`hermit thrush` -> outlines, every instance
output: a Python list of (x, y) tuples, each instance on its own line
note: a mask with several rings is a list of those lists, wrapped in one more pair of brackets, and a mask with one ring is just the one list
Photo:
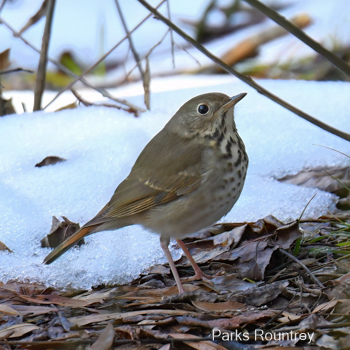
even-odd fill
[(170, 238), (175, 238), (194, 268), (196, 279), (204, 276), (184, 244), (180, 239), (211, 225), (229, 212), (238, 199), (242, 191), (247, 171), (248, 159), (244, 144), (237, 131), (233, 116), (234, 107), (247, 93), (242, 93), (232, 97), (219, 93), (208, 93), (193, 98), (184, 104), (157, 135), (150, 141), (140, 154), (129, 175), (117, 188), (111, 199), (101, 211), (78, 231), (57, 247), (43, 261), (49, 265), (83, 237), (96, 232), (108, 230), (115, 230), (128, 225), (138, 224), (160, 235), (161, 246), (166, 255), (180, 293), (184, 292), (180, 279), (168, 247)]

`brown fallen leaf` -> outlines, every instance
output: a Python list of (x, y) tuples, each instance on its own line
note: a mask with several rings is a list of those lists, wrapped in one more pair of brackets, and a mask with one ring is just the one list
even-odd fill
[(9, 48), (1, 52), (0, 53), (0, 71), (2, 71), (6, 69), (10, 66), (11, 63), (9, 58), (10, 54), (10, 48)]
[(10, 115), (12, 114), (16, 114), (16, 112), (12, 102), (12, 98), (9, 99), (5, 99), (0, 96), (0, 116)]
[(75, 109), (79, 106), (78, 105), (76, 101), (74, 102), (59, 108), (56, 110), (54, 111), (57, 112), (69, 109)]
[(4, 243), (0, 241), (0, 251), (7, 251), (11, 253), (12, 253), (12, 249), (11, 251)]
[(278, 281), (262, 286), (257, 286), (246, 291), (239, 293), (233, 293), (227, 298), (230, 300), (236, 301), (250, 305), (257, 306), (265, 305), (267, 303), (273, 300), (279, 296), (285, 289), (289, 283), (288, 281)]
[(57, 164), (58, 163), (66, 161), (66, 159), (56, 156), (47, 156), (40, 162), (35, 165), (35, 167), (40, 167)]
[(17, 305), (15, 304), (10, 306), (23, 317), (28, 316), (32, 317), (40, 315), (45, 314), (56, 312), (58, 311), (58, 309), (54, 307), (39, 306), (27, 305)]
[(40, 327), (27, 323), (22, 323), (20, 324), (14, 325), (0, 330), (0, 338), (4, 339), (9, 338), (21, 337), (22, 336), (34, 330), (39, 329), (40, 329)]
[[(213, 342), (209, 341), (204, 341), (192, 342), (188, 341), (190, 342), (184, 342), (184, 343), (193, 348), (199, 350), (227, 350), (226, 348)], [(177, 339), (196, 338), (200, 338), (196, 336), (191, 334), (184, 334), (170, 333), (169, 335), (173, 338)], [(182, 345), (179, 342), (178, 345)]]
[(151, 315), (152, 314), (173, 315), (196, 314), (196, 313), (188, 311), (178, 310), (155, 309), (153, 310), (142, 310), (138, 311), (109, 313), (105, 314), (97, 315), (80, 316), (68, 318), (69, 322), (76, 325), (80, 327), (81, 326), (89, 324), (94, 323), (102, 322), (110, 320), (117, 320), (132, 316), (142, 315), (147, 314)]
[(100, 301), (100, 299), (96, 300), (79, 300), (65, 297), (52, 294), (53, 295), (36, 295), (36, 296), (18, 295), (23, 299), (31, 303), (44, 304), (49, 304), (47, 305), (53, 304), (62, 306), (75, 307), (84, 307)]
[(274, 310), (257, 310), (255, 311), (249, 311), (241, 315), (231, 317), (227, 318), (221, 318), (208, 320), (204, 320), (197, 318), (194, 316), (176, 316), (175, 318), (179, 324), (194, 327), (202, 327), (210, 329), (216, 328), (220, 328), (229, 330), (233, 330), (240, 327), (243, 324), (250, 324), (250, 323), (255, 325), (262, 324), (267, 320), (273, 317), (278, 313)]
[(223, 312), (239, 310), (248, 308), (246, 304), (245, 304), (234, 301), (220, 302), (216, 303), (200, 302), (192, 301), (192, 304), (199, 309), (204, 311), (211, 312)]
[(0, 304), (0, 318), (4, 315), (15, 315), (15, 316), (19, 315), (19, 312), (15, 309), (8, 305), (4, 304)]
[(88, 349), (89, 350), (109, 350), (111, 347), (113, 343), (114, 339), (114, 334), (115, 334), (112, 322), (109, 322), (106, 327), (105, 329), (98, 338)]
[[(62, 222), (53, 215), (52, 222), (52, 226), (50, 231), (48, 235), (41, 240), (41, 246), (46, 247), (55, 248), (67, 238), (74, 234), (80, 227), (80, 225), (72, 222), (68, 219), (62, 215), (63, 220)], [(76, 245), (80, 246), (85, 243), (83, 238), (78, 241)]]

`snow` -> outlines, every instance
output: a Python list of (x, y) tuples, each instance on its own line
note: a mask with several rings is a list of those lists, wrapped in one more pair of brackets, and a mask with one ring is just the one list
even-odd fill
[[(166, 262), (159, 244), (158, 236), (147, 232), (137, 225), (115, 231), (103, 232), (87, 237), (87, 244), (78, 249), (72, 249), (51, 265), (43, 265), (42, 261), (50, 250), (40, 247), (40, 240), (50, 231), (52, 215), (65, 215), (72, 221), (82, 224), (94, 216), (110, 198), (117, 186), (127, 175), (139, 153), (150, 139), (157, 133), (182, 104), (195, 95), (218, 90), (231, 96), (244, 91), (249, 93), (236, 107), (235, 114), (237, 126), (246, 146), (250, 161), (248, 175), (243, 193), (234, 208), (223, 220), (228, 221), (256, 220), (270, 214), (286, 221), (297, 218), (313, 195), (317, 194), (305, 212), (305, 216), (316, 217), (334, 209), (335, 196), (320, 190), (279, 183), (275, 177), (295, 172), (309, 166), (343, 164), (347, 160), (344, 156), (314, 144), (321, 144), (350, 154), (349, 143), (314, 126), (262, 96), (236, 79), (228, 76), (206, 76), (194, 77), (186, 76), (153, 79), (151, 85), (152, 110), (136, 118), (127, 112), (111, 108), (93, 107), (57, 112), (45, 112), (27, 113), (0, 118), (0, 240), (12, 249), (14, 253), (0, 252), (0, 281), (5, 282), (12, 279), (41, 282), (52, 286), (86, 288), (103, 283), (123, 283), (129, 281), (154, 263)], [(260, 84), (301, 109), (336, 127), (349, 133), (348, 102), (350, 84), (340, 82), (270, 81), (261, 79)], [(135, 84), (111, 92), (141, 106), (143, 97), (139, 85)], [(67, 158), (66, 162), (40, 168), (33, 166), (44, 158), (51, 155)], [(92, 97), (88, 92), (79, 91), (86, 98)], [(181, 252), (173, 251), (174, 256), (178, 257)], [(45, 99), (50, 99), (55, 94), (51, 93)], [(64, 98), (68, 104), (68, 94)]]

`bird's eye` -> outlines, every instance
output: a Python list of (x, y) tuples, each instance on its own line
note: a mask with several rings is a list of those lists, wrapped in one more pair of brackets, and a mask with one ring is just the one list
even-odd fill
[(198, 112), (203, 115), (206, 115), (209, 111), (209, 107), (205, 104), (200, 104), (198, 107)]

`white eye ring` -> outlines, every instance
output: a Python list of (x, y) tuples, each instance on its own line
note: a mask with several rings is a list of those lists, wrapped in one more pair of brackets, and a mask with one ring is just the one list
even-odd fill
[(209, 113), (209, 109), (210, 110), (208, 105), (204, 103), (202, 103), (198, 105), (197, 108), (198, 113), (202, 115), (207, 115)]

